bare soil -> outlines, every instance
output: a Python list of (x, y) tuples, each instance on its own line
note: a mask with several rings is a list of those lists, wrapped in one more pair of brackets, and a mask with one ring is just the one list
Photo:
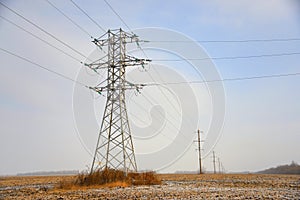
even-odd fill
[(75, 178), (74, 176), (55, 176), (33, 177), (0, 177), (0, 200), (5, 199), (300, 199), (300, 175), (274, 175), (240, 174), (208, 174), (198, 175), (176, 174), (158, 174), (162, 181), (162, 185), (142, 186), (133, 186), (125, 187), (121, 185), (117, 186), (95, 186), (71, 188), (67, 190), (62, 190), (55, 188), (61, 180), (71, 180)]

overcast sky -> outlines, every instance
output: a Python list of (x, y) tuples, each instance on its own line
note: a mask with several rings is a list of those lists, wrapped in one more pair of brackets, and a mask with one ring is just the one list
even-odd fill
[[(89, 151), (93, 151), (93, 144), (83, 144), (95, 142), (98, 129), (94, 128), (87, 129), (90, 133), (78, 133), (78, 125), (73, 113), (74, 83), (1, 51), (0, 52), (1, 63), (0, 72), (0, 174), (14, 174), (22, 172), (63, 170), (83, 170), (90, 166), (92, 159)], [(288, 164), (293, 160), (300, 163), (300, 103), (300, 76), (288, 76), (284, 77), (223, 82), (226, 114), (222, 130), (214, 149), (227, 171), (255, 171), (282, 164)], [(221, 40), (239, 40), (289, 38), (300, 38), (300, 3), (296, 0), (235, 0), (223, 1), (219, 0), (207, 1), (188, 0), (182, 1), (125, 1), (109, 0), (111, 5), (131, 29), (143, 33), (140, 29), (154, 27), (174, 32), (196, 41)], [(0, 17), (0, 47), (31, 60), (41, 65), (73, 79), (82, 71), (82, 64), (28, 34)], [(96, 49), (89, 36), (71, 23), (44, 0), (1, 0), (1, 2), (35, 23), (88, 57)], [(133, 102), (139, 102), (138, 97), (129, 104), (129, 115), (133, 118), (132, 122), (133, 131), (160, 120), (158, 110), (162, 108), (168, 122), (157, 136), (156, 141), (142, 139), (142, 133), (135, 133), (137, 153), (141, 155), (159, 151), (161, 147), (170, 145), (178, 133), (171, 127), (180, 123), (187, 127), (186, 119), (172, 119), (175, 110), (157, 96), (159, 90), (145, 90), (144, 95), (157, 100), (152, 106), (162, 103), (159, 108), (151, 110), (142, 99), (139, 104), (144, 105), (149, 113), (139, 110)], [(247, 59), (214, 60), (213, 64), (222, 79), (296, 73), (300, 72), (300, 55), (264, 57)], [(243, 56), (290, 53), (300, 52), (300, 40), (289, 41), (226, 43), (210, 43), (198, 42), (203, 54), (199, 54), (200, 59), (206, 54), (212, 57)], [(177, 142), (176, 146), (184, 151), (165, 167), (137, 160), (140, 169), (158, 169), (162, 172), (198, 170), (197, 145), (192, 141), (197, 138), (193, 136), (188, 146), (183, 142)], [(73, 0), (85, 11), (104, 29), (127, 28), (102, 0)], [(198, 84), (192, 86), (199, 112), (190, 116), (192, 123), (200, 124), (205, 136), (209, 131), (214, 106), (210, 97), (212, 91)], [(69, 1), (49, 0), (86, 30), (91, 36), (100, 37), (104, 32)], [(85, 59), (26, 22), (1, 5), (0, 15), (67, 52), (80, 61)], [(185, 77), (188, 81), (204, 79), (193, 75), (192, 69), (180, 69), (185, 64), (156, 62), (156, 66), (164, 66), (173, 72), (186, 73)], [(105, 98), (101, 96), (95, 100), (96, 118), (100, 123)], [(159, 51), (148, 50), (147, 55), (153, 58), (174, 58)], [(203, 167), (208, 170), (212, 170), (212, 158), (207, 149)], [(132, 72), (136, 80), (144, 80), (145, 72)], [(161, 78), (170, 82), (171, 73), (162, 70)], [(183, 102), (172, 103), (181, 110), (180, 105), (188, 100), (178, 94)], [(95, 99), (89, 92), (85, 92), (86, 98)], [(167, 160), (163, 155), (156, 160), (161, 161)], [(89, 127), (90, 120), (82, 123)], [(176, 151), (170, 147), (169, 155)], [(186, 49), (187, 55), (194, 55)], [(157, 40), (162, 39), (157, 34)], [(192, 134), (197, 135), (186, 128)]]

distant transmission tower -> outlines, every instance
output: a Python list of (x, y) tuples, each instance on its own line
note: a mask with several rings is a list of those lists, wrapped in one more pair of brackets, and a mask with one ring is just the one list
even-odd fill
[(216, 164), (215, 151), (213, 151), (213, 164), (214, 170), (214, 174), (216, 174)]
[(142, 84), (134, 84), (127, 81), (125, 77), (127, 66), (143, 65), (151, 61), (147, 59), (139, 59), (126, 54), (126, 43), (138, 43), (139, 41), (136, 35), (125, 32), (121, 29), (110, 30), (99, 38), (93, 41), (98, 47), (106, 52), (106, 56), (90, 64), (84, 64), (96, 72), (103, 69), (107, 70), (107, 79), (101, 83), (106, 83), (106, 85), (102, 86), (91, 87), (89, 88), (100, 94), (106, 91), (107, 97), (106, 103), (99, 134), (90, 172), (96, 171), (94, 170), (109, 168), (122, 170), (127, 173), (129, 171), (137, 171), (137, 166), (135, 157), (134, 148), (128, 117), (125, 100), (125, 90), (132, 89), (139, 91), (143, 86)]
[(198, 142), (197, 140), (198, 144), (198, 152), (199, 166), (199, 174), (203, 174), (202, 169), (202, 165), (201, 150), (201, 144), (200, 135), (202, 131), (201, 132), (198, 128), (197, 134), (198, 132)]

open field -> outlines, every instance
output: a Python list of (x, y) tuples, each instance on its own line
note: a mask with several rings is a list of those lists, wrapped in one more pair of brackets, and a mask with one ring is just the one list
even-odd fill
[(71, 180), (75, 176), (56, 176), (34, 177), (0, 177), (0, 199), (90, 199), (300, 199), (300, 175), (277, 175), (219, 174), (214, 175), (210, 174), (198, 175), (168, 174), (157, 175), (163, 180), (161, 185), (148, 186), (112, 187), (102, 187), (98, 186), (79, 188), (72, 188), (68, 190), (55, 189), (55, 185), (61, 180)]

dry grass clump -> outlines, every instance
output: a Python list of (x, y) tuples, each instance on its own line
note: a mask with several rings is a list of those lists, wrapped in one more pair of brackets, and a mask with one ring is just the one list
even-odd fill
[(124, 171), (107, 168), (103, 170), (98, 170), (94, 172), (90, 173), (81, 173), (76, 176), (75, 180), (64, 180), (60, 181), (57, 187), (59, 189), (75, 189), (79, 187), (101, 186), (106, 187), (126, 187), (132, 185), (152, 185), (161, 184), (161, 180), (157, 177), (156, 173), (152, 171), (148, 172), (136, 173), (129, 173), (126, 175)]
[(75, 181), (75, 184), (81, 186), (100, 185), (111, 183), (119, 181), (122, 182), (126, 180), (126, 177), (124, 172), (123, 171), (111, 169), (108, 168), (103, 170), (102, 171), (98, 170), (88, 174), (82, 173), (78, 175)]
[(148, 171), (150, 172), (136, 173), (129, 173), (127, 178), (131, 185), (157, 185), (161, 184), (161, 180), (157, 177), (156, 173), (152, 171)]

